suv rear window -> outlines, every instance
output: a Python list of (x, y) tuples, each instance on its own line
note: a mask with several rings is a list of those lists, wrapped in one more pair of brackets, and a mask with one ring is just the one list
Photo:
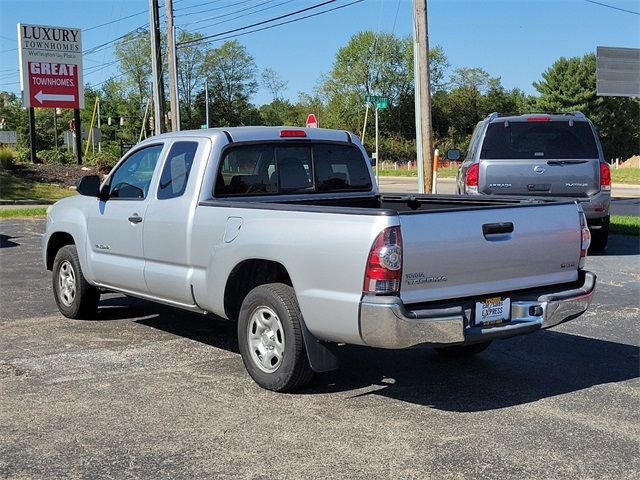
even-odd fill
[(260, 195), (316, 193), (347, 191), (370, 191), (372, 186), (366, 161), (359, 149), (352, 145), (328, 143), (312, 143), (275, 142), (271, 143), (233, 146), (224, 153), (218, 172), (215, 188), (215, 196)]
[(594, 159), (599, 157), (593, 132), (588, 122), (574, 120), (572, 127), (568, 121), (530, 122), (505, 122), (501, 121), (492, 123), (488, 126), (480, 153), (480, 159)]

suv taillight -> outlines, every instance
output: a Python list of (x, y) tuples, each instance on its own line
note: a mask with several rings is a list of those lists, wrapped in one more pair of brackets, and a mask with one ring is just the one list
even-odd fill
[(366, 268), (363, 291), (367, 293), (388, 295), (397, 294), (400, 289), (402, 269), (402, 238), (399, 226), (384, 229), (376, 238), (371, 248), (368, 259)]
[(601, 190), (611, 191), (611, 174), (609, 165), (603, 162), (600, 162), (600, 186)]
[(591, 235), (590, 231), (588, 227), (587, 221), (583, 211), (579, 205), (579, 209), (581, 232), (581, 239), (580, 254), (579, 267), (582, 268), (584, 267), (586, 256), (587, 258), (587, 252), (591, 242)]
[(474, 163), (467, 169), (465, 179), (465, 193), (470, 194), (478, 194), (479, 172), (479, 163)]

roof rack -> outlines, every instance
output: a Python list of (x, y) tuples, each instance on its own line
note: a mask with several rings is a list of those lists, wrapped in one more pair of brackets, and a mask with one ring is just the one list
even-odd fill
[(527, 115), (543, 114), (550, 115), (567, 115), (574, 116), (580, 118), (586, 119), (586, 117), (583, 113), (579, 111), (565, 112), (541, 111), (536, 111), (532, 112), (528, 112), (524, 113), (520, 112), (512, 112), (502, 113), (494, 112), (488, 115), (487, 118), (490, 121), (500, 117), (520, 116)]

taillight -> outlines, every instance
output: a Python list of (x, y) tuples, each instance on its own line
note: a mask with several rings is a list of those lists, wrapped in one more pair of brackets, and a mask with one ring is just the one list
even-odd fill
[(603, 162), (600, 162), (600, 189), (602, 190), (611, 191), (611, 174), (609, 165)]
[(533, 117), (527, 117), (527, 121), (530, 122), (547, 122), (551, 121), (551, 118), (546, 116), (537, 116)]
[(579, 267), (582, 268), (584, 267), (586, 256), (587, 258), (587, 252), (590, 245), (591, 239), (591, 235), (583, 210), (579, 205), (579, 209), (581, 232), (581, 237), (580, 256)]
[(467, 170), (465, 180), (465, 193), (472, 194), (478, 194), (479, 172), (479, 164), (474, 162)]
[(402, 269), (402, 240), (399, 226), (384, 229), (376, 238), (371, 248), (368, 259), (366, 269), (363, 289), (365, 293), (382, 294), (386, 295), (397, 294), (400, 289)]

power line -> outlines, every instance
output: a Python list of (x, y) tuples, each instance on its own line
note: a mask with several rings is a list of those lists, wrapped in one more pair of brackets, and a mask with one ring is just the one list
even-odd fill
[(184, 27), (197, 24), (206, 22), (214, 19), (227, 17), (234, 14), (239, 12), (243, 12), (243, 15), (240, 15), (227, 20), (208, 25), (203, 26), (197, 28), (206, 28), (233, 20), (239, 18), (252, 15), (256, 13), (288, 3), (290, 3), (295, 0), (288, 0), (272, 6), (250, 12), (248, 11), (263, 5), (272, 3), (277, 0), (267, 0), (252, 6), (235, 10), (224, 14), (216, 15), (197, 20), (186, 24), (182, 24), (181, 26)]
[[(212, 11), (215, 11), (231, 7), (248, 3), (249, 3), (255, 0), (244, 0), (232, 4), (201, 10), (193, 12), (189, 12), (180, 15), (183, 17), (204, 13)], [(180, 9), (183, 10), (189, 7), (184, 7), (186, 8)], [(212, 2), (207, 2), (208, 5)]]
[(210, 42), (202, 42), (205, 43), (210, 43), (214, 41), (221, 41), (262, 31), (303, 20), (321, 15), (327, 13), (345, 8), (355, 4), (361, 3), (366, 0), (354, 0), (352, 2), (322, 11), (311, 14), (294, 19), (289, 20), (275, 24), (252, 30), (252, 31), (236, 33), (236, 34), (214, 39)]
[(624, 12), (629, 13), (640, 16), (640, 12), (638, 12), (630, 10), (625, 9), (611, 5), (592, 0), (584, 0), (588, 3), (599, 5), (608, 8)]
[(313, 5), (309, 7), (292, 12), (259, 22), (234, 29), (219, 33), (192, 40), (181, 42), (178, 46), (186, 45), (194, 43), (201, 43), (209, 39), (244, 30), (268, 23), (288, 17), (326, 5), (334, 2), (337, 0), (327, 0), (327, 1)]

